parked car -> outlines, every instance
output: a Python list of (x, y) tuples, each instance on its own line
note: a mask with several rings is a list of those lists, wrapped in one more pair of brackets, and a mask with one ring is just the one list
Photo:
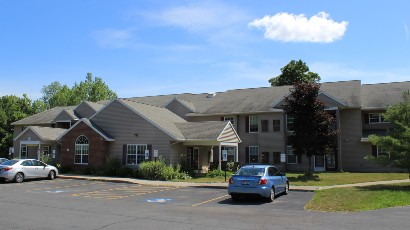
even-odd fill
[(13, 180), (18, 183), (22, 183), (25, 179), (38, 178), (48, 178), (52, 180), (58, 176), (58, 171), (56, 167), (49, 165), (35, 159), (12, 159), (14, 160), (9, 160), (0, 164), (0, 179), (6, 180), (10, 181)]
[(275, 199), (275, 196), (281, 193), (287, 194), (289, 190), (289, 182), (287, 178), (285, 173), (280, 172), (276, 167), (268, 165), (247, 165), (242, 167), (229, 179), (228, 192), (231, 196), (233, 200), (237, 200), (242, 196), (247, 196), (256, 195), (264, 198), (271, 202)]
[(4, 158), (0, 158), (0, 164), (8, 160), (9, 159)]

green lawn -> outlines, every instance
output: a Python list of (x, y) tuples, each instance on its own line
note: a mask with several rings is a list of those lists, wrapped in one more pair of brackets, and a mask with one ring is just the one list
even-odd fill
[(406, 183), (387, 185), (378, 185), (361, 187), (338, 188), (315, 191), (315, 194), (313, 198), (305, 207), (306, 210), (328, 211), (339, 212), (351, 212), (371, 210), (401, 206), (410, 206), (410, 183), (406, 182)]
[[(307, 178), (303, 177), (303, 173), (286, 173), (291, 185), (316, 186), (323, 186), (343, 184), (348, 184), (365, 182), (380, 181), (393, 180), (408, 179), (408, 173), (356, 173), (342, 172), (344, 173), (336, 172), (325, 172), (321, 173), (315, 173), (315, 178)], [(214, 178), (203, 177), (199, 178), (194, 178), (187, 180), (174, 180), (179, 181), (199, 183), (225, 182), (224, 177), (216, 177)], [(229, 172), (227, 175), (227, 181), (229, 178)]]
[(325, 172), (321, 173), (314, 173), (314, 178), (307, 178), (303, 176), (303, 173), (286, 173), (291, 185), (312, 186), (324, 186), (344, 184), (351, 184), (365, 182), (381, 181), (396, 180), (408, 179), (408, 173), (365, 173), (335, 172)]

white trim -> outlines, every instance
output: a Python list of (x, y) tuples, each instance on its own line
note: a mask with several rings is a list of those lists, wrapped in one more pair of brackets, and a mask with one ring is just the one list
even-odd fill
[[(248, 121), (249, 125), (248, 127), (249, 133), (255, 133), (259, 133), (259, 118), (258, 115), (250, 115), (252, 116), (248, 116)], [(256, 117), (257, 121), (256, 122), (257, 128), (258, 130), (255, 132), (256, 131), (251, 131), (251, 117)]]
[[(384, 113), (378, 112), (380, 113), (375, 112), (373, 113), (369, 113), (368, 116), (369, 120), (368, 118), (368, 123), (371, 124), (383, 124), (390, 123), (385, 121), (384, 120), (383, 116), (382, 114)], [(371, 122), (371, 118), (369, 117), (372, 115), (378, 115), (378, 120), (380, 121), (376, 122)], [(382, 120), (383, 117), (383, 122)]]
[[(143, 162), (138, 162), (138, 156), (140, 155), (144, 155), (145, 158), (145, 151), (144, 152), (143, 154), (138, 154), (138, 146), (145, 146), (145, 150), (146, 150), (148, 150), (148, 144), (127, 144), (126, 153), (125, 165), (137, 165)], [(128, 155), (134, 155), (134, 154), (128, 154), (128, 147), (131, 146), (135, 146), (135, 160), (136, 163), (134, 164), (128, 164)]]
[[(249, 164), (259, 164), (260, 156), (260, 150), (259, 146), (248, 146), (249, 150), (249, 154), (248, 155), (249, 159), (248, 160)], [(257, 155), (258, 159), (257, 162), (251, 162), (251, 155)], [(257, 148), (257, 154), (251, 154), (251, 148)]]
[(232, 128), (234, 132), (234, 133), (239, 141), (238, 143), (241, 143), (242, 142), (234, 127), (230, 121), (228, 121), (228, 124), (227, 124), (219, 135), (216, 140), (218, 141), (219, 140), (221, 136), (228, 127), (228, 126)]

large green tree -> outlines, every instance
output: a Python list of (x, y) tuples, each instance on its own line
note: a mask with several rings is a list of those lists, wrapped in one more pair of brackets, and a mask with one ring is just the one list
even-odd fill
[(43, 87), (42, 90), (43, 96), (42, 98), (45, 104), (46, 103), (48, 108), (51, 108), (59, 106), (63, 106), (78, 105), (81, 101), (85, 100), (94, 102), (107, 99), (113, 99), (117, 98), (117, 94), (108, 87), (99, 76), (93, 79), (92, 73), (87, 73), (86, 80), (79, 83), (75, 83), (71, 89), (66, 85), (62, 85), (57, 81)]
[(41, 100), (31, 101), (25, 93), (22, 98), (16, 96), (10, 95), (0, 97), (0, 155), (4, 157), (8, 154), (8, 148), (12, 146), (13, 139), (13, 128), (10, 124), (16, 121), (39, 112), (44, 111), (45, 105)]
[(410, 178), (410, 90), (403, 93), (403, 101), (389, 107), (384, 114), (385, 121), (388, 121), (392, 124), (393, 128), (389, 130), (386, 136), (370, 135), (368, 140), (374, 145), (388, 153), (388, 154), (379, 156), (372, 159), (379, 163), (387, 166), (391, 166), (399, 168), (407, 169)]
[(292, 146), (293, 151), (298, 157), (305, 156), (309, 159), (308, 177), (312, 175), (312, 164), (311, 160), (312, 156), (322, 156), (326, 154), (326, 150), (334, 145), (339, 130), (334, 129), (335, 118), (325, 111), (325, 104), (317, 99), (319, 93), (320, 85), (311, 83), (296, 83), (291, 90), (291, 94), (285, 98), (285, 102), (283, 108), (287, 116), (293, 118), (293, 124), (292, 128), (293, 134), (287, 137), (287, 143)]
[(281, 74), (276, 77), (269, 80), (269, 83), (273, 86), (293, 85), (294, 84), (298, 82), (305, 83), (315, 83), (319, 82), (321, 78), (320, 77), (317, 73), (311, 72), (310, 73), (309, 68), (306, 64), (306, 63), (301, 60), (295, 61), (296, 60), (291, 60), (287, 65), (282, 68), (281, 69)]

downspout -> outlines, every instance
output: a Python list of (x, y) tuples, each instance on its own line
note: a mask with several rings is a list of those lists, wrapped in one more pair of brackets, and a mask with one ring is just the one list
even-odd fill
[[(341, 133), (339, 133), (338, 136), (338, 162), (339, 170), (342, 171), (343, 171), (342, 160), (342, 148)], [(341, 132), (341, 128), (340, 113), (340, 109), (337, 109), (336, 112), (337, 126), (339, 131)]]

